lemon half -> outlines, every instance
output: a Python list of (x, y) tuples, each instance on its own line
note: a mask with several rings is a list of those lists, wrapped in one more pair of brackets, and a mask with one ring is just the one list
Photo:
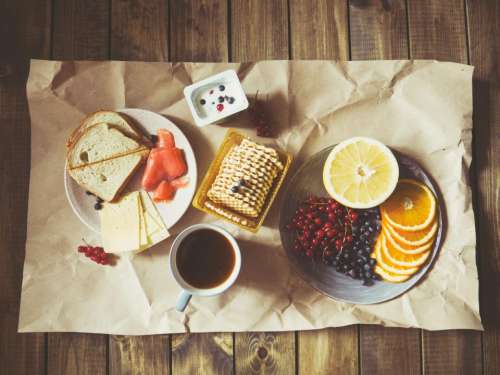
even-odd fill
[(389, 148), (377, 140), (365, 137), (354, 137), (341, 142), (332, 149), (324, 165), (323, 174), (323, 183), (330, 196), (342, 204), (352, 208), (370, 208), (379, 205), (389, 197), (396, 187), (399, 175), (399, 167), (395, 157)]

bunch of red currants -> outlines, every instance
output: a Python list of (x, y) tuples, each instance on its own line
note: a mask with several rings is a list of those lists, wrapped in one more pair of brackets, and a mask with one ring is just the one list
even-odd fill
[(104, 265), (111, 265), (112, 259), (112, 254), (106, 253), (102, 247), (94, 247), (87, 245), (80, 245), (77, 252), (82, 253), (93, 261), (99, 264)]
[(379, 277), (373, 272), (377, 261), (369, 256), (373, 248), (373, 243), (380, 229), (378, 222), (379, 217), (377, 211), (363, 210), (356, 210), (348, 208), (331, 198), (310, 196), (300, 204), (287, 228), (296, 232), (293, 249), (299, 255), (316, 260), (320, 260), (325, 264), (333, 266), (338, 271), (356, 279), (362, 279), (364, 285), (371, 285)]

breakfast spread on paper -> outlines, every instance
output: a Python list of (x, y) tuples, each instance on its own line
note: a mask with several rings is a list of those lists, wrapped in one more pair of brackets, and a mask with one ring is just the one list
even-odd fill
[[(282, 236), (289, 239), (282, 243), (291, 261), (308, 267), (320, 265), (360, 288), (409, 282), (416, 275), (425, 273), (439, 248), (439, 235), (442, 230), (439, 196), (435, 187), (416, 175), (408, 174), (397, 153), (376, 139), (353, 134), (337, 144), (332, 144), (319, 167), (313, 167), (304, 174), (310, 184), (322, 184), (322, 195), (306, 188), (292, 194), (293, 187), (285, 188), (293, 156), (268, 141), (276, 132), (271, 126), (256, 92), (251, 106), (235, 71), (229, 70), (184, 87), (184, 95), (195, 126), (222, 126), (226, 120), (237, 121), (241, 112), (248, 112), (256, 132), (254, 138), (229, 127), (194, 196), (187, 199), (187, 204), (243, 230), (255, 233), (265, 224), (266, 217), (281, 191), (282, 208), (280, 214)], [(140, 123), (118, 110), (102, 110), (86, 116), (68, 138), (66, 146), (66, 172), (77, 186), (94, 199), (91, 204), (68, 195), (75, 212), (91, 208), (99, 219), (100, 244), (81, 244), (78, 251), (99, 265), (113, 266), (122, 255), (137, 256), (143, 252), (152, 251), (170, 236), (166, 220), (171, 215), (189, 215), (169, 205), (177, 200), (184, 199), (178, 192), (198, 182), (190, 177), (186, 154), (190, 150), (180, 147), (172, 129), (153, 128), (146, 122)], [(309, 168), (307, 160), (302, 163), (303, 170)]]

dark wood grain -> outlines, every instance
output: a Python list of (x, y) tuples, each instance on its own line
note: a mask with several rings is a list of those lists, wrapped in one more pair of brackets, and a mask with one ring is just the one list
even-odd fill
[(107, 348), (105, 335), (72, 333), (48, 334), (48, 347), (47, 370), (47, 375), (72, 374), (78, 375), (83, 374), (102, 375), (107, 374)]
[(444, 2), (440, 0), (430, 0), (428, 1), (408, 1), (409, 29), (410, 47), (410, 57), (416, 59), (433, 59), (446, 61), (467, 62), (467, 49), (466, 40), (464, 0), (452, 0)]
[(381, 59), (399, 59), (408, 57), (408, 35), (407, 31), (408, 27), (406, 12), (406, 2), (403, 0), (385, 1), (375, 0), (363, 1), (351, 1), (349, 10), (351, 51), (352, 58), (356, 60)]
[[(111, 11), (110, 59), (118, 60), (166, 61), (168, 57), (168, 2), (157, 0), (152, 1), (148, 0), (133, 1), (123, 0), (112, 0)], [(170, 335), (132, 336), (125, 336), (109, 335), (109, 375), (126, 374), (135, 374), (139, 375), (146, 374), (168, 374), (170, 369)]]
[[(54, 0), (52, 58), (64, 60), (93, 59), (104, 60), (109, 58), (109, 19), (110, 15), (109, 2), (102, 2), (86, 0)], [(48, 338), (48, 374), (106, 374), (108, 365), (108, 342), (107, 335), (80, 334), (74, 333), (49, 333)]]
[(236, 373), (245, 375), (264, 374), (288, 375), (295, 373), (295, 342), (293, 333), (284, 332), (269, 333), (265, 332), (257, 333), (240, 333), (235, 335), (235, 365)]
[[(288, 46), (288, 13), (286, 1), (239, 0), (231, 2), (231, 61), (252, 61), (262, 59), (287, 59), (289, 55)], [(255, 333), (241, 332), (243, 333), (235, 333), (235, 369), (237, 374), (293, 374), (295, 370), (295, 336), (294, 332), (271, 333), (267, 332)]]
[[(379, 1), (350, 1), (350, 14), (351, 26), (350, 30), (351, 56), (353, 60), (378, 58), (379, 59), (404, 59), (408, 57), (407, 33), (407, 20), (404, 2), (400, 1), (383, 2)], [(420, 329), (395, 329), (378, 326), (362, 326), (360, 328), (360, 366), (362, 373), (383, 374), (420, 373), (421, 365)]]
[(0, 373), (11, 374), (34, 374), (43, 373), (45, 366), (45, 335), (41, 333), (33, 334), (17, 334), (20, 294), (25, 250), (26, 222), (30, 161), (30, 126), (25, 87), (29, 64), (29, 58), (50, 58), (50, 48), (51, 6), (50, 1), (39, 1), (35, 4), (29, 1), (0, 1)]
[(421, 348), (419, 331), (415, 329), (395, 328), (383, 328), (379, 326), (362, 326), (360, 333), (360, 368), (361, 374), (381, 374), (385, 375), (392, 374), (421, 374)]
[(82, 59), (89, 60), (99, 60), (109, 58), (109, 31), (110, 5), (108, 1), (79, 0), (53, 0), (53, 33), (52, 54), (53, 58), (61, 60), (68, 59), (78, 60)]
[[(170, 27), (170, 61), (227, 61), (228, 57), (227, 25), (228, 20), (227, 1), (200, 0), (192, 1), (181, 0), (171, 4), (169, 21)], [(172, 336), (172, 374), (227, 374), (233, 372), (233, 335), (229, 333), (211, 334), (188, 334)]]
[(473, 375), (482, 373), (482, 361), (477, 357), (477, 353), (481, 353), (481, 342), (477, 338), (477, 333), (472, 331), (448, 331), (434, 332), (432, 335), (424, 334), (423, 339), (424, 355), (423, 359), (424, 373), (432, 375), (437, 374), (454, 374)]
[[(349, 46), (347, 2), (315, 1), (317, 2), (293, 0), (290, 3), (290, 16), (291, 58), (296, 59), (347, 59), (349, 55)], [(316, 331), (308, 331), (298, 332), (297, 353), (298, 370), (299, 374), (358, 374), (358, 326), (353, 326), (327, 329)]]
[(480, 268), (480, 303), (483, 320), (486, 330), (483, 334), (484, 374), (497, 374), (500, 368), (500, 296), (497, 289), (500, 284), (500, 207), (499, 193), (500, 189), (500, 76), (499, 72), (500, 56), (500, 2), (468, 1), (468, 14), (470, 63), (475, 66), (474, 103), (474, 155), (473, 164), (475, 172), (473, 175), (477, 183), (475, 212), (477, 220), (478, 252)]
[(168, 335), (151, 335), (149, 336), (110, 336), (109, 349), (109, 374), (114, 375), (118, 374), (137, 375), (147, 374), (152, 375), (168, 374), (170, 369), (169, 365), (170, 361), (170, 341)]
[(168, 2), (163, 0), (144, 0), (140, 1), (120, 0), (112, 0), (111, 13), (111, 53), (112, 59), (121, 60), (164, 61), (168, 60)]
[(356, 325), (346, 327), (327, 329), (316, 331), (307, 331), (299, 332), (299, 337), (298, 344), (299, 348), (298, 353), (299, 374), (338, 375), (359, 374), (358, 351), (358, 330)]
[(232, 61), (253, 61), (263, 59), (288, 59), (289, 55), (288, 44), (288, 9), (286, 0), (276, 0), (272, 1), (260, 0), (235, 0), (231, 2), (231, 55)]
[(223, 0), (176, 0), (170, 7), (170, 52), (172, 61), (227, 61), (228, 57), (228, 47), (227, 22), (228, 18), (227, 1)]
[[(422, 59), (431, 58), (441, 60), (464, 63), (468, 62), (466, 28), (464, 4), (463, 0), (457, 0), (444, 3), (438, 0), (422, 2), (408, 2), (410, 49), (411, 58)], [(459, 331), (453, 331), (446, 334), (435, 332), (423, 331), (423, 365), (426, 373), (441, 373), (446, 366), (451, 373), (457, 373), (462, 369), (469, 369), (472, 365), (474, 370), (480, 370), (482, 361), (481, 354), (481, 334), (477, 332)], [(462, 355), (465, 347), (467, 351), (467, 356)]]
[(231, 334), (224, 333), (216, 334), (211, 334), (202, 333), (200, 334), (194, 334), (172, 335), (172, 374), (202, 374), (217, 375), (232, 374), (234, 370), (233, 365), (233, 338)]
[(319, 0), (315, 1), (299, 0), (290, 0), (291, 54), (292, 58), (309, 59), (336, 59), (345, 60), (349, 59), (349, 45), (348, 28), (347, 1), (337, 1)]

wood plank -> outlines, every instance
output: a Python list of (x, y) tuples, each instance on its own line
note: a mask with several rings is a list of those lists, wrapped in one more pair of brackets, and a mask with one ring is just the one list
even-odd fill
[[(348, 21), (347, 2), (315, 1), (291, 0), (290, 5), (290, 22), (291, 56), (295, 59), (349, 59)], [(298, 356), (298, 374), (358, 374), (358, 326), (345, 327), (311, 331), (298, 332), (297, 350)]]
[(298, 354), (299, 374), (316, 374), (321, 375), (340, 374), (344, 375), (353, 374), (358, 374), (358, 330), (356, 325), (351, 326), (313, 331), (305, 331), (299, 332), (298, 346), (299, 350)]
[(172, 61), (227, 61), (228, 57), (228, 47), (227, 19), (228, 15), (227, 6), (227, 1), (219, 0), (177, 0), (170, 7), (170, 52)]
[[(110, 13), (109, 2), (99, 2), (87, 0), (72, 0), (66, 1), (54, 0), (53, 23), (53, 39), (52, 58), (57, 59), (109, 59), (109, 19)], [(107, 335), (82, 334), (74, 333), (49, 333), (48, 338), (48, 362), (47, 366), (49, 374), (106, 374), (108, 365), (108, 344)]]
[[(133, 2), (122, 0), (112, 0), (111, 13), (110, 58), (114, 60), (166, 61), (168, 57), (168, 5), (166, 1), (153, 0), (142, 0)], [(170, 335), (132, 336), (109, 335), (109, 373), (113, 375), (118, 374), (168, 374), (170, 370)]]
[[(288, 59), (289, 55), (288, 44), (288, 13), (287, 2), (282, 0), (276, 1), (252, 0), (236, 0), (231, 3), (231, 61), (253, 61), (261, 59)], [(235, 371), (239, 374), (293, 374), (296, 368), (295, 347), (295, 334), (291, 332), (263, 332), (255, 333), (244, 332), (235, 334)]]
[(335, 1), (319, 0), (314, 2), (303, 0), (290, 0), (291, 53), (292, 58), (309, 59), (334, 59), (345, 60), (349, 59), (348, 14), (347, 2), (341, 1)]
[(233, 365), (233, 339), (232, 334), (224, 333), (217, 334), (207, 333), (201, 333), (197, 334), (192, 334), (172, 335), (172, 375), (183, 374), (213, 374), (218, 375), (233, 374), (234, 370)]
[(152, 335), (148, 336), (110, 336), (109, 351), (109, 373), (113, 375), (116, 374), (136, 374), (138, 375), (147, 374), (155, 375), (168, 374), (170, 370), (169, 364), (170, 360), (170, 340), (168, 335)]
[(103, 375), (107, 374), (107, 347), (104, 335), (92, 334), (68, 333), (48, 334), (48, 347), (47, 370), (48, 375), (69, 374), (73, 374), (77, 375), (82, 374)]
[(163, 0), (144, 0), (131, 2), (124, 0), (112, 0), (111, 31), (111, 53), (112, 59), (121, 60), (164, 61), (168, 60), (168, 3)]
[[(407, 33), (407, 21), (404, 1), (393, 1), (389, 2), (371, 1), (367, 2), (351, 1), (350, 5), (351, 25), (350, 33), (351, 47), (351, 56), (353, 60), (374, 58), (383, 59), (404, 59), (408, 57)], [(360, 327), (360, 367), (362, 372), (381, 374), (420, 373), (421, 365), (420, 360), (421, 356), (420, 333), (419, 329), (396, 329), (377, 326), (364, 326)]]
[(385, 328), (378, 326), (369, 325), (361, 327), (360, 334), (360, 374), (377, 374), (421, 374), (421, 350), (419, 330), (402, 328)]
[[(466, 63), (468, 62), (466, 27), (464, 4), (463, 0), (456, 0), (445, 3), (436, 0), (419, 3), (408, 2), (410, 49), (410, 57), (423, 60), (428, 58)], [(481, 351), (481, 334), (477, 332), (464, 331), (440, 332), (423, 331), (423, 367), (427, 373), (439, 373), (445, 370), (454, 373), (458, 373), (463, 369), (468, 369), (481, 371), (482, 356)], [(468, 352), (464, 357), (464, 350)], [(445, 358), (446, 365), (442, 364)], [(469, 366), (480, 366), (473, 368)]]
[(483, 321), (487, 331), (483, 332), (484, 374), (496, 374), (500, 368), (500, 301), (498, 293), (500, 274), (500, 205), (498, 195), (500, 184), (498, 177), (500, 173), (500, 120), (500, 78), (498, 72), (500, 61), (500, 2), (468, 1), (468, 14), (470, 63), (475, 66), (474, 105), (474, 151), (475, 179), (477, 183), (475, 212), (478, 223), (477, 228), (480, 275), (480, 303)]
[(54, 59), (95, 60), (105, 59), (109, 58), (109, 24), (110, 10), (108, 1), (76, 0), (53, 0), (53, 34), (52, 53)]
[(408, 57), (408, 41), (406, 9), (406, 4), (404, 0), (387, 1), (371, 0), (370, 1), (358, 2), (351, 1), (349, 15), (351, 35), (351, 53), (354, 59), (358, 60), (379, 59), (399, 59)]
[(45, 335), (41, 333), (31, 334), (17, 334), (19, 306), (25, 249), (26, 231), (26, 222), (30, 161), (30, 123), (27, 105), (25, 87), (29, 64), (29, 58), (48, 58), (50, 55), (51, 1), (41, 1), (35, 2), (24, 0), (13, 2), (0, 1), (0, 87), (0, 291), (0, 372), (7, 374), (34, 374), (43, 373), (45, 369)]
[(459, 374), (470, 375), (482, 373), (482, 361), (476, 357), (477, 353), (481, 353), (481, 342), (477, 338), (477, 333), (473, 331), (460, 331), (454, 330), (448, 331), (433, 332), (432, 335), (424, 334), (423, 339), (423, 345), (425, 350), (423, 359), (424, 373), (429, 375), (438, 374)]
[(295, 361), (295, 337), (293, 332), (259, 332), (255, 333), (235, 333), (235, 366), (237, 374), (251, 375), (254, 374), (281, 374), (285, 375), (294, 373), (296, 368)]
[[(171, 4), (169, 18), (171, 47), (169, 56), (171, 61), (227, 61), (228, 57), (227, 28), (228, 22), (227, 1), (217, 0), (181, 0)], [(185, 334), (172, 336), (171, 353), (172, 374), (228, 374), (234, 372), (233, 349), (233, 335), (229, 333), (206, 333), (202, 334)]]
[(231, 55), (232, 61), (245, 61), (265, 59), (288, 59), (289, 55), (288, 44), (288, 9), (286, 0), (277, 0), (273, 1), (259, 0), (233, 0), (231, 8)]
[(410, 56), (414, 59), (434, 59), (446, 61), (467, 62), (467, 49), (466, 40), (464, 0), (452, 0), (445, 2), (438, 0), (430, 0), (428, 1), (408, 1), (409, 28), (410, 48)]

